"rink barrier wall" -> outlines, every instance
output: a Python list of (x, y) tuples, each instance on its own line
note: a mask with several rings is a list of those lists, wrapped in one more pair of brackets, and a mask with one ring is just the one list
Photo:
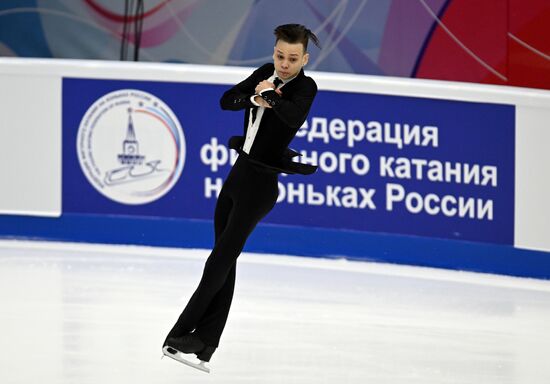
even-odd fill
[[(422, 80), (309, 72), (320, 88), (307, 121), (292, 144), (310, 162), (314, 156), (324, 166), (311, 177), (281, 176), (280, 202), (251, 236), (245, 250), (249, 251), (379, 261), (550, 279), (549, 173), (550, 155), (545, 147), (550, 140), (550, 92), (518, 88)], [(242, 132), (242, 113), (221, 112), (217, 101), (225, 89), (246, 77), (253, 69), (233, 67), (0, 58), (0, 138), (2, 186), (0, 193), (0, 237), (13, 238), (197, 248), (212, 248), (212, 216), (219, 185), (229, 170), (232, 155), (225, 146), (228, 137)], [(464, 204), (465, 217), (457, 217), (459, 198)]]
[[(501, 245), (380, 233), (304, 228), (298, 231), (295, 227), (266, 224), (260, 224), (249, 238), (244, 250), (250, 252), (354, 260), (400, 264), (524, 277), (543, 279), (550, 279), (550, 270), (547, 252), (527, 250)], [(68, 214), (54, 220), (44, 217), (3, 216), (0, 222), (0, 233), (4, 239), (63, 241), (87, 243), (209, 249), (213, 243), (213, 223), (206, 220), (166, 220), (122, 217), (108, 217)]]

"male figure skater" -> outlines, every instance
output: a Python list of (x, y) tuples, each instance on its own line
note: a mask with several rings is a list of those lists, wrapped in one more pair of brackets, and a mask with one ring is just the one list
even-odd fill
[[(317, 90), (314, 80), (304, 75), (303, 67), (308, 61), (307, 45), (310, 38), (319, 48), (319, 40), (309, 29), (297, 24), (285, 24), (277, 27), (274, 31), (276, 38), (273, 57), (274, 63), (265, 64), (256, 70), (246, 79), (225, 92), (220, 101), (222, 109), (235, 111), (244, 110), (244, 136), (235, 136), (230, 139), (230, 147), (237, 150), (239, 155), (226, 180), (219, 195), (214, 215), (215, 235), (215, 245), (206, 262), (200, 283), (187, 305), (165, 340), (163, 347), (164, 354), (199, 369), (210, 372), (204, 363), (208, 362), (217, 347), (228, 316), (234, 290), (237, 257), (241, 252), (249, 235), (258, 223), (275, 205), (278, 195), (278, 173), (292, 173), (309, 174), (315, 172), (317, 167), (298, 163), (290, 160), (299, 154), (287, 148), (289, 144), (306, 119)], [(188, 360), (184, 354), (195, 354), (201, 362), (197, 364)]]

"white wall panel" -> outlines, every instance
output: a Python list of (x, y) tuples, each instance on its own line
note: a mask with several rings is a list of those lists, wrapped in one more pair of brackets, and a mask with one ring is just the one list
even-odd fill
[(59, 77), (52, 76), (20, 74), (5, 74), (0, 71), (0, 213), (42, 216), (59, 216), (61, 212), (61, 86)]
[[(72, 60), (0, 58), (0, 214), (27, 214), (39, 216), (56, 216), (61, 214), (61, 77), (73, 77), (167, 81), (180, 81), (201, 83), (234, 84), (248, 75), (252, 69), (245, 68), (154, 63), (142, 63)], [(508, 104), (516, 105), (516, 150), (515, 243), (517, 247), (550, 251), (550, 91), (487, 85), (414, 79), (308, 72), (317, 82), (321, 90), (369, 93)]]
[(550, 250), (550, 105), (547, 109), (519, 106), (516, 109), (516, 152), (515, 239), (515, 247), (544, 250)]

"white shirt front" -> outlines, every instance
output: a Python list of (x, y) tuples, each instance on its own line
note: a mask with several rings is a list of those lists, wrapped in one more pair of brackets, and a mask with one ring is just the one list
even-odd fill
[[(243, 151), (248, 154), (249, 154), (254, 141), (258, 131), (265, 108), (256, 103), (254, 100), (254, 98), (259, 95), (253, 95), (250, 99), (252, 103), (258, 106), (255, 120), (253, 122), (253, 114), (252, 112), (253, 108), (250, 109), (249, 114), (249, 118), (247, 132), (244, 145), (243, 146)], [(296, 77), (294, 77), (286, 80), (280, 79), (284, 82), (278, 86), (279, 89), (283, 87), (283, 86)], [(267, 79), (269, 82), (273, 82), (277, 75), (275, 70), (273, 75)]]

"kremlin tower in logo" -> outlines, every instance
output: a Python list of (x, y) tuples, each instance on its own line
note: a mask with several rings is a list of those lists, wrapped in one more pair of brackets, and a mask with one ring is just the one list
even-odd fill
[(127, 129), (126, 138), (123, 143), (123, 153), (118, 155), (118, 158), (121, 164), (125, 164), (136, 165), (142, 164), (145, 157), (139, 154), (139, 144), (136, 138), (136, 136), (131, 115), (132, 109), (128, 107), (128, 125)]

